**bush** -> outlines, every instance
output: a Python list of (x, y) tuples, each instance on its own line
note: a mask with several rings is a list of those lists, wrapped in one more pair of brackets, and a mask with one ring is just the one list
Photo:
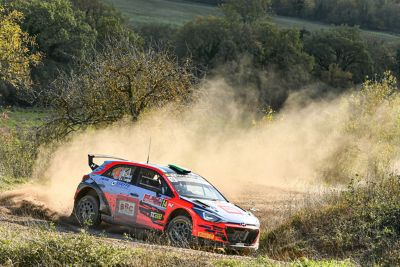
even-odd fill
[(349, 185), (348, 189), (338, 195), (328, 196), (324, 205), (305, 210), (295, 216), (286, 224), (264, 235), (261, 240), (261, 250), (265, 253), (278, 259), (291, 259), (301, 257), (322, 258), (351, 258), (365, 265), (381, 264), (386, 265), (397, 265), (400, 261), (400, 178), (396, 176), (389, 176), (384, 179), (364, 184), (355, 181)]
[(1, 177), (9, 179), (24, 179), (30, 177), (35, 160), (36, 159), (37, 147), (36, 143), (32, 140), (32, 136), (25, 130), (21, 130), (19, 131), (8, 131), (0, 132), (0, 180)]

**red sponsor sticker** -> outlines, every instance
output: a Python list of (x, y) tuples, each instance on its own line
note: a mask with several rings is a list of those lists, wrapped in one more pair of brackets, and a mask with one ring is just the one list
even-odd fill
[(143, 202), (156, 206), (163, 207), (167, 207), (167, 200), (154, 196), (150, 196), (152, 195), (145, 194), (143, 200)]

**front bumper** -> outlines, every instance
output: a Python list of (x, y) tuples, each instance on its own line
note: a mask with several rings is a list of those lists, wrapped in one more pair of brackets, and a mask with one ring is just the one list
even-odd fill
[(212, 241), (218, 245), (238, 250), (243, 249), (257, 250), (259, 246), (259, 238), (260, 234), (259, 227), (252, 225), (244, 225), (228, 223), (215, 223), (209, 222), (202, 220), (202, 221), (194, 225), (193, 231), (193, 235), (208, 241)]

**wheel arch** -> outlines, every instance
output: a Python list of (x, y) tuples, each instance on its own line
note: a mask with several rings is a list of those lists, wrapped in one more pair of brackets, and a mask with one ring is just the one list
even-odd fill
[(95, 186), (87, 184), (82, 184), (79, 186), (79, 190), (75, 198), (74, 204), (74, 208), (80, 199), (85, 196), (90, 194), (97, 198), (99, 205), (99, 210), (102, 214), (109, 215), (110, 215), (110, 210), (109, 205), (103, 193), (100, 189)]
[(188, 217), (191, 221), (193, 224), (193, 220), (192, 216), (186, 209), (182, 208), (177, 208), (169, 214), (167, 221), (165, 225), (165, 230), (170, 222), (170, 221), (178, 216), (184, 216)]

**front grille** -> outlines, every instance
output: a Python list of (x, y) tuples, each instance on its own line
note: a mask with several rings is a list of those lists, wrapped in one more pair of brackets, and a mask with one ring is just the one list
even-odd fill
[(259, 231), (258, 229), (251, 229), (239, 228), (227, 227), (226, 230), (227, 235), (228, 239), (229, 242), (234, 244), (237, 243), (243, 243), (247, 245), (249, 245), (253, 244), (256, 239), (258, 235)]

